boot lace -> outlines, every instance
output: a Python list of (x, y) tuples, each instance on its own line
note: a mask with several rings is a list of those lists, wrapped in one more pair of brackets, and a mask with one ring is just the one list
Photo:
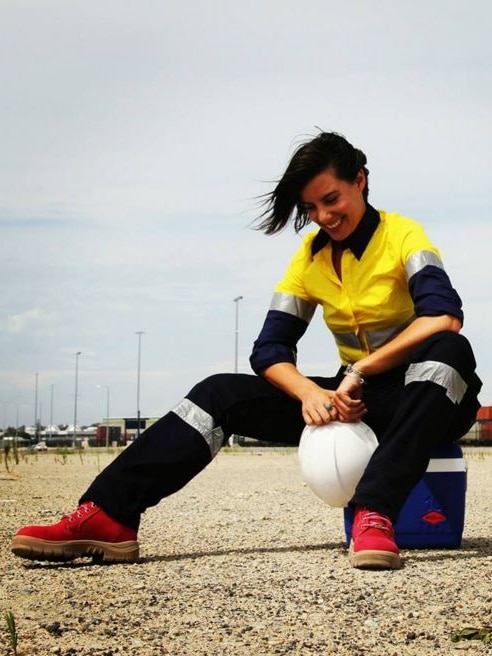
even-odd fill
[(378, 513), (369, 511), (364, 513), (362, 517), (360, 526), (361, 530), (374, 529), (378, 529), (383, 531), (391, 536), (393, 533), (393, 527), (390, 519), (387, 517)]
[(95, 505), (93, 501), (89, 501), (82, 504), (73, 512), (65, 516), (71, 523), (77, 520), (82, 518), (85, 514), (90, 513)]

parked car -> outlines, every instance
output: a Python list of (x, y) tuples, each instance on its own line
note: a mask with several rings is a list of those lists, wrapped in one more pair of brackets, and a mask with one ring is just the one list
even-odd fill
[(32, 447), (32, 450), (37, 452), (42, 451), (46, 451), (49, 449), (48, 448), (45, 442), (42, 441), (37, 443)]

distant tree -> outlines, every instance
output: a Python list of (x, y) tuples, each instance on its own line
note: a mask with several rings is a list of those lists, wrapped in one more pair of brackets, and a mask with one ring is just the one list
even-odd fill
[(25, 426), (22, 426), (18, 428), (13, 427), (9, 426), (5, 431), (4, 435), (6, 436), (4, 437), (16, 437), (29, 438), (29, 436), (25, 431)]

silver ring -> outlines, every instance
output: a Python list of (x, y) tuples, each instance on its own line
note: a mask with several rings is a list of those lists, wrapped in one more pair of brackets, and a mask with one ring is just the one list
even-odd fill
[(325, 406), (324, 407), (328, 410), (326, 411), (330, 412), (334, 409), (334, 405), (330, 402), (330, 403), (325, 404)]

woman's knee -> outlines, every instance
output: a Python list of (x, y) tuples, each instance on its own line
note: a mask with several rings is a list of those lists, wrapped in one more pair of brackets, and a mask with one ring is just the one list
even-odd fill
[(229, 408), (232, 404), (265, 395), (279, 393), (276, 389), (260, 377), (253, 375), (233, 373), (211, 375), (195, 385), (188, 394), (187, 397), (202, 407), (208, 407), (211, 403), (215, 406), (225, 409)]
[(475, 371), (476, 365), (476, 361), (470, 343), (464, 335), (451, 331), (442, 331), (432, 335), (423, 342), (412, 352), (411, 358), (411, 362), (436, 361), (450, 366), (457, 370), (463, 378), (467, 379)]
[(191, 393), (202, 390), (206, 389), (211, 390), (220, 389), (226, 387), (231, 384), (231, 379), (237, 374), (225, 373), (220, 373), (218, 374), (214, 374), (207, 377), (195, 384), (191, 390)]

